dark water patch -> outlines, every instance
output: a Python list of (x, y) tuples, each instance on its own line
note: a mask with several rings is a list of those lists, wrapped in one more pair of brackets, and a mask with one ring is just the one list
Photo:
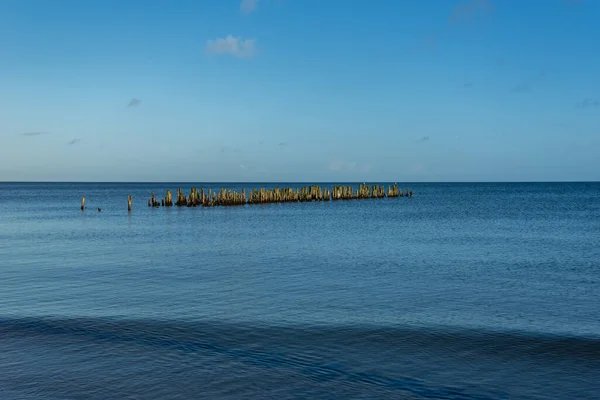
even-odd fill
[(467, 350), (490, 356), (497, 355), (568, 359), (600, 361), (600, 337), (582, 337), (546, 334), (534, 334), (530, 332), (509, 332), (459, 329), (451, 327), (426, 327), (412, 328), (408, 327), (348, 326), (274, 326), (239, 324), (224, 322), (193, 322), (161, 320), (127, 320), (116, 318), (45, 318), (0, 318), (0, 332), (5, 338), (12, 335), (42, 338), (46, 336), (80, 336), (100, 341), (131, 342), (153, 346), (195, 346), (213, 348), (206, 340), (210, 338), (219, 338), (225, 343), (241, 343), (247, 340), (253, 342), (260, 340), (266, 341), (270, 338), (285, 338), (289, 345), (311, 343), (318, 337), (320, 345), (361, 346), (383, 344), (395, 348), (420, 346), (455, 353)]
[[(86, 350), (91, 345), (120, 353), (126, 350), (138, 353), (168, 353), (172, 362), (193, 361), (199, 357), (217, 357), (246, 366), (241, 368), (282, 371), (299, 376), (308, 385), (350, 385), (366, 392), (372, 386), (389, 394), (408, 394), (422, 398), (457, 399), (473, 399), (510, 398), (510, 390), (505, 390), (501, 381), (487, 387), (469, 387), (457, 382), (448, 381), (448, 377), (467, 376), (473, 368), (481, 373), (491, 366), (508, 374), (519, 373), (510, 379), (521, 380), (524, 373), (533, 374), (519, 369), (525, 366), (534, 367), (535, 374), (556, 375), (565, 385), (569, 380), (569, 373), (596, 375), (600, 373), (600, 338), (563, 337), (525, 334), (514, 332), (492, 332), (434, 328), (426, 329), (366, 327), (353, 326), (343, 327), (282, 327), (220, 323), (185, 323), (173, 321), (157, 321), (106, 319), (46, 319), (0, 319), (0, 335), (3, 341), (18, 339), (58, 348), (65, 346), (78, 346)], [(584, 386), (574, 388), (583, 395), (590, 389)], [(438, 371), (424, 378), (421, 370)], [(454, 369), (453, 374), (442, 373), (443, 369)], [(560, 380), (550, 386), (561, 386)]]

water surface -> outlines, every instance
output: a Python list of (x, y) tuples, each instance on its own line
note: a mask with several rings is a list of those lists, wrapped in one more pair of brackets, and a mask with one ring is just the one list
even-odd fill
[[(597, 300), (600, 266), (600, 183), (516, 184), (410, 184), (416, 196), (407, 198), (213, 208), (147, 208), (151, 191), (162, 195), (166, 189), (201, 187), (242, 187), (235, 184), (138, 184), (0, 183), (0, 397), (8, 399), (119, 398), (413, 398), (417, 399), (596, 398), (600, 376), (600, 304)], [(126, 211), (129, 193), (135, 198), (131, 214)], [(86, 194), (88, 209), (82, 213), (78, 204)]]

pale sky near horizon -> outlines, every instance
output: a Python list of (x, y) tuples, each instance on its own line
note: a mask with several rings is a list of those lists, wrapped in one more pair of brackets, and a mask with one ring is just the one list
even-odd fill
[(179, 1), (137, 0), (8, 0), (0, 2), (0, 181), (515, 181), (600, 180), (600, 1), (594, 0), (345, 0), (183, 0)]

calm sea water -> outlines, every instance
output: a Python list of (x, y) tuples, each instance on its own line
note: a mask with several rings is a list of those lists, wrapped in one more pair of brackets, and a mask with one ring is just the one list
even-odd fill
[[(0, 398), (7, 399), (363, 398), (436, 399), (591, 399), (600, 397), (600, 183), (522, 184), (410, 184), (416, 196), (408, 198), (216, 208), (147, 208), (151, 191), (163, 195), (166, 189), (201, 187), (241, 187), (223, 184), (50, 184), (0, 183)], [(82, 213), (78, 204), (84, 194), (89, 208)], [(128, 214), (126, 196), (134, 197), (133, 211)]]

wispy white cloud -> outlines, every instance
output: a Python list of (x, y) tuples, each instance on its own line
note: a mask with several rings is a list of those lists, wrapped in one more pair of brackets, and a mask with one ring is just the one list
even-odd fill
[(206, 47), (206, 52), (210, 54), (223, 55), (230, 55), (241, 58), (249, 58), (255, 56), (255, 45), (256, 41), (253, 39), (243, 39), (240, 37), (234, 37), (229, 35), (224, 38), (218, 38), (215, 40), (208, 40)]
[(595, 108), (600, 107), (600, 102), (596, 99), (588, 98), (586, 98), (576, 104), (576, 107), (579, 108), (583, 109), (588, 108)]
[(241, 12), (248, 14), (252, 12), (257, 8), (259, 1), (260, 0), (241, 0), (240, 7)]

